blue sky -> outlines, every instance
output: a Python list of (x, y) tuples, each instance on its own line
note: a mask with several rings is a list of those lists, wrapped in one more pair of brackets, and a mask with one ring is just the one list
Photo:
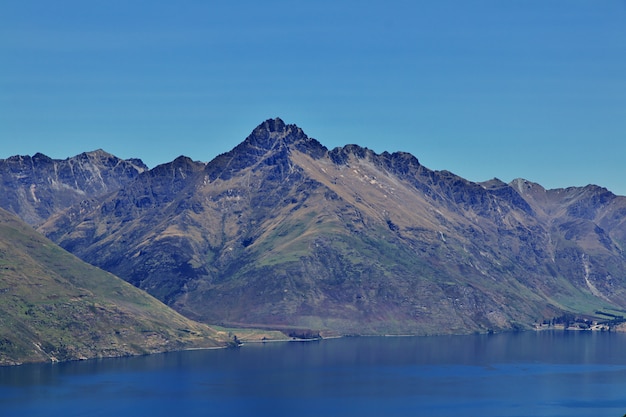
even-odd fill
[(551, 188), (597, 184), (626, 196), (626, 2), (581, 0), (294, 1), (133, 1), (8, 0), (0, 2), (0, 158), (41, 152), (57, 159), (100, 148), (124, 158), (139, 157), (151, 167), (183, 154), (205, 162), (237, 145), (263, 120), (277, 116), (296, 124), (329, 148), (354, 142), (377, 151), (408, 151), (431, 169), (446, 169), (475, 182), (497, 177), (507, 182), (520, 176)]

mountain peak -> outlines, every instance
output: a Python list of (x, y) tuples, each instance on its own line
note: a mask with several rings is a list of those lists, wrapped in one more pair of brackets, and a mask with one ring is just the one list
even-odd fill
[[(116, 194), (107, 193), (87, 205), (76, 205), (39, 228), (67, 249), (151, 292), (169, 305), (207, 322), (248, 324), (257, 323), (291, 330), (308, 329), (350, 334), (432, 334), (436, 332), (472, 332), (525, 327), (535, 320), (567, 314), (586, 314), (600, 308), (616, 311), (626, 308), (626, 259), (624, 255), (626, 198), (618, 198), (591, 186), (548, 192), (521, 179), (509, 185), (496, 178), (479, 184), (449, 172), (429, 170), (408, 152), (378, 153), (356, 144), (328, 150), (297, 127), (277, 118), (260, 123), (241, 144), (204, 165), (182, 157), (125, 183)], [(31, 197), (28, 181), (19, 195)], [(45, 196), (35, 188), (35, 196), (46, 202)]]
[(98, 148), (98, 149), (91, 151), (84, 152), (77, 156), (87, 155), (85, 156), (102, 157), (113, 157), (115, 156), (107, 152), (101, 148)]
[(66, 161), (90, 161), (97, 164), (100, 163), (113, 167), (118, 165), (121, 163), (130, 164), (134, 166), (138, 172), (143, 172), (148, 170), (148, 168), (141, 159), (136, 158), (126, 159), (122, 159), (100, 148), (95, 150), (81, 153), (72, 157), (66, 158)]
[(280, 118), (269, 119), (257, 126), (244, 142), (244, 145), (250, 145), (260, 150), (264, 151), (272, 149), (282, 143), (289, 145), (309, 139), (302, 129), (294, 124), (287, 124)]
[(255, 130), (261, 129), (262, 130), (266, 130), (272, 132), (280, 132), (285, 130), (287, 126), (281, 118), (277, 117), (273, 119), (268, 119), (259, 125)]
[(326, 154), (327, 149), (315, 139), (309, 137), (296, 124), (286, 124), (281, 118), (274, 118), (265, 121), (256, 127), (246, 139), (229, 152), (220, 155), (206, 165), (206, 173), (211, 180), (217, 178), (228, 179), (234, 172), (257, 163), (261, 160), (270, 157), (274, 158), (278, 155), (285, 156), (294, 149), (307, 154), (315, 158), (319, 158)]

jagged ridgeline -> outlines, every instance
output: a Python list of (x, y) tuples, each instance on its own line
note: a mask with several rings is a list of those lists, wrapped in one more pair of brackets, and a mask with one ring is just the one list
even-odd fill
[(183, 157), (141, 173), (112, 194), (87, 200), (50, 218), (39, 230), (84, 260), (116, 274), (193, 319), (214, 323), (307, 329), (347, 334), (416, 334), (459, 333), (526, 328), (533, 323), (568, 313), (618, 312), (626, 306), (626, 261), (622, 249), (626, 240), (626, 200), (596, 186), (551, 190), (519, 179), (508, 185), (496, 179), (483, 183), (470, 182), (447, 171), (430, 171), (409, 153), (377, 153), (354, 144), (330, 150), (295, 126), (274, 118), (261, 124), (237, 147), (206, 164)]
[(39, 225), (53, 214), (61, 211), (88, 198), (101, 196), (116, 191), (139, 174), (148, 169), (142, 161), (137, 159), (123, 160), (101, 150), (83, 153), (74, 157), (63, 160), (56, 160), (40, 153), (31, 156), (15, 156), (0, 161), (0, 207), (14, 213), (31, 225)]
[(187, 319), (144, 292), (110, 274), (84, 262), (60, 248), (13, 215), (0, 208), (0, 366), (30, 362), (71, 360), (101, 357), (134, 355), (194, 347), (225, 346), (227, 335)]

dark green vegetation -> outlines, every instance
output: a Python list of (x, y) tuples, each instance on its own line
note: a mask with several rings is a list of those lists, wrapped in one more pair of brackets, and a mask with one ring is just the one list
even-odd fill
[(14, 216), (0, 208), (0, 365), (18, 364), (27, 362), (71, 360), (99, 357), (132, 355), (195, 347), (226, 346), (228, 335), (187, 319), (147, 294), (111, 274), (87, 264), (60, 248)]
[(532, 324), (571, 313), (593, 316), (596, 310), (617, 314), (626, 307), (626, 258), (623, 251), (626, 240), (626, 199), (597, 186), (551, 190), (520, 179), (508, 185), (496, 179), (481, 184), (470, 182), (447, 171), (430, 171), (409, 153), (378, 154), (355, 145), (329, 150), (294, 126), (275, 119), (264, 122), (238, 147), (206, 164), (182, 157), (143, 173), (116, 192), (103, 198), (93, 198), (52, 218), (39, 229), (67, 250), (143, 289), (190, 318), (213, 323), (346, 334), (430, 334), (480, 332), (529, 328)]

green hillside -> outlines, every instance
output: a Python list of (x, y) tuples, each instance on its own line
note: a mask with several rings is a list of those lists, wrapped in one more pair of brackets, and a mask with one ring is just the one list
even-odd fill
[(227, 334), (187, 319), (137, 288), (110, 274), (85, 263), (57, 246), (11, 214), (0, 208), (0, 365), (45, 361), (56, 361), (144, 354), (195, 347), (217, 347), (226, 345)]

